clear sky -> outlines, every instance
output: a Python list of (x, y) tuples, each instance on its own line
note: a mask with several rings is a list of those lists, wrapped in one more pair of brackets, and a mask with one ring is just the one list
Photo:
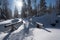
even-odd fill
[(50, 3), (53, 5), (55, 5), (56, 1), (57, 0), (46, 0), (48, 7)]
[[(15, 3), (17, 0), (9, 0), (10, 6), (10, 7), (12, 10), (13, 12)], [(46, 0), (47, 5), (46, 3), (46, 5), (49, 6), (50, 2), (52, 5), (55, 5), (55, 1), (57, 0)], [(40, 1), (38, 0), (37, 0), (38, 2)]]
[[(12, 11), (14, 11), (15, 5), (17, 8), (19, 12), (21, 9), (22, 3), (23, 5), (22, 0), (9, 0), (10, 6), (8, 7), (12, 9)], [(13, 12), (13, 13), (14, 13), (15, 12)]]
[[(55, 5), (55, 0), (46, 0), (47, 4), (48, 7), (50, 3), (53, 5)], [(9, 1), (11, 5), (9, 6), (13, 8), (14, 6), (14, 1), (16, 0), (9, 0)], [(38, 1), (40, 0), (36, 0)]]

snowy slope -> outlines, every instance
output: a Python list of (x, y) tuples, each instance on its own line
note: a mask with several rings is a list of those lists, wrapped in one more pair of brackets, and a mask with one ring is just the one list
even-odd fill
[(17, 22), (19, 22), (23, 19), (19, 18), (15, 18), (17, 19), (11, 19), (0, 22), (0, 25), (5, 24)]
[[(6, 20), (1, 22), (0, 23), (0, 32), (10, 31), (8, 30), (12, 27), (5, 28), (4, 26), (7, 24), (8, 26), (8, 24), (12, 24), (17, 22), (21, 22), (23, 20), (18, 18), (17, 18), (15, 19)], [(13, 25), (17, 28), (19, 27), (21, 23), (15, 25)], [(17, 26), (18, 27), (16, 27), (16, 26)]]
[[(9, 40), (60, 40), (60, 29), (57, 28), (51, 28), (51, 25), (50, 25), (50, 19), (49, 18), (50, 16), (48, 14), (44, 16), (41, 17), (34, 17), (32, 18), (32, 24), (30, 23), (31, 21), (27, 19), (27, 20), (26, 19), (24, 20), (25, 22), (24, 22), (26, 26), (26, 28), (23, 28), (21, 31), (18, 32), (18, 33), (13, 33), (10, 35)], [(43, 23), (46, 28), (43, 29), (33, 28), (33, 25), (35, 27), (36, 26), (36, 23), (35, 22), (40, 22)], [(57, 24), (56, 26), (60, 26), (60, 25), (59, 25), (60, 23)], [(27, 31), (25, 31), (27, 27)], [(22, 27), (25, 27), (25, 26), (22, 26)], [(29, 31), (29, 33), (27, 33)], [(54, 21), (54, 20), (51, 20)], [(22, 30), (24, 30), (22, 31)], [(52, 18), (53, 19), (53, 18)], [(32, 26), (32, 27), (31, 26)], [(50, 31), (50, 32), (49, 31)], [(13, 39), (14, 38), (14, 39)]]
[(2, 39), (9, 33), (6, 33), (0, 32), (0, 40), (4, 40)]
[(18, 33), (13, 33), (9, 36), (8, 40), (60, 40), (60, 29), (48, 29), (52, 32), (48, 32), (43, 29), (32, 28), (28, 31), (30, 32), (27, 34), (23, 31), (19, 31)]
[[(56, 24), (56, 26), (52, 28), (53, 27), (49, 24), (51, 23), (55, 20), (55, 17), (53, 21), (53, 19), (51, 15), (47, 14), (48, 15), (45, 15), (41, 17), (33, 17), (30, 19), (25, 19), (23, 20), (23, 24), (15, 31), (11, 33), (9, 33), (3, 37), (0, 37), (1, 38), (3, 38), (3, 40), (5, 36), (9, 35), (8, 38), (5, 39), (6, 40), (60, 40), (60, 22)], [(41, 29), (37, 28), (36, 27), (36, 22), (38, 22), (44, 24), (44, 28), (39, 28)]]

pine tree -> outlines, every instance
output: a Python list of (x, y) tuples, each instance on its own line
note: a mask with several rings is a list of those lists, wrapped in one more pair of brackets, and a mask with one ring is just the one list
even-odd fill
[(46, 6), (47, 8), (45, 0), (40, 0), (40, 15), (42, 12), (42, 14), (46, 13)]
[(34, 6), (33, 15), (36, 15), (37, 17), (37, 0), (33, 0)]
[(26, 18), (27, 16), (27, 12), (26, 14), (27, 10), (27, 7), (26, 2), (27, 1), (23, 0), (23, 5), (21, 14), (21, 18)]
[(1, 18), (1, 7), (0, 9), (0, 20)]
[(14, 14), (14, 18), (18, 18), (18, 10), (16, 6), (15, 5)]
[(1, 18), (5, 19), (9, 19), (8, 8), (8, 4), (9, 6), (8, 0), (2, 0), (2, 14), (0, 14), (4, 17)]
[(8, 10), (9, 19), (12, 19), (12, 11), (9, 7)]
[(0, 6), (2, 1), (3, 0), (0, 0)]
[(60, 0), (56, 0), (56, 10), (57, 14), (60, 14)]
[(34, 16), (32, 14), (32, 11), (31, 0), (27, 0), (28, 5), (27, 9), (29, 18), (30, 16)]
[(51, 2), (48, 9), (48, 13), (51, 14), (53, 10)]
[(0, 0), (0, 20), (1, 18), (1, 2), (3, 1)]

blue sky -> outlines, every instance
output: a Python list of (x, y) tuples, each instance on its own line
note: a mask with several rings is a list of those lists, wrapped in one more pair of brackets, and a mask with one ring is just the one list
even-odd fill
[[(14, 8), (14, 4), (16, 3), (13, 2), (17, 0), (9, 0), (10, 6), (10, 7), (12, 10), (13, 12)], [(52, 5), (55, 5), (55, 1), (57, 0), (46, 0), (46, 2), (47, 4), (45, 5), (49, 6), (50, 2)], [(38, 0), (37, 0), (38, 2), (40, 1)]]
[[(55, 5), (55, 0), (46, 0), (47, 4), (48, 7), (50, 3), (53, 5)], [(14, 7), (13, 2), (14, 4), (14, 0), (9, 0), (10, 4), (10, 7), (14, 8), (12, 7)], [(40, 0), (36, 0), (38, 1)]]
[(48, 7), (50, 3), (53, 5), (55, 5), (56, 1), (57, 0), (46, 0)]

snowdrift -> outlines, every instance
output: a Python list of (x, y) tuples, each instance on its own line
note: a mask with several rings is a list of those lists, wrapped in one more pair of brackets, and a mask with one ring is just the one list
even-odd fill
[[(11, 33), (10, 34), (6, 40), (60, 40), (60, 27), (59, 29), (60, 25), (60, 22), (56, 24), (56, 25), (53, 29), (52, 26), (50, 24), (54, 22), (55, 24), (55, 20), (56, 18), (55, 17), (57, 16), (52, 16), (53, 14), (50, 15), (48, 14), (45, 15), (40, 17), (33, 17), (29, 19), (30, 18), (27, 18), (23, 20), (23, 24), (15, 31)], [(41, 28), (36, 28), (36, 22), (38, 22), (44, 24), (44, 28), (43, 29)], [(53, 20), (53, 18), (54, 18), (54, 19)], [(57, 27), (59, 28), (56, 28)], [(50, 31), (50, 32), (49, 33), (49, 31)]]

